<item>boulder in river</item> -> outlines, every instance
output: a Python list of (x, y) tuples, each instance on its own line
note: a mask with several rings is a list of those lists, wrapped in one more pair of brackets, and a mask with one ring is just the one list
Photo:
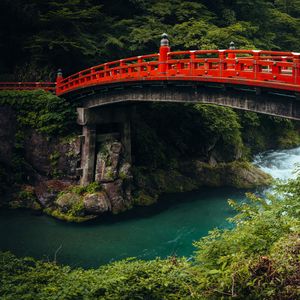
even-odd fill
[(107, 195), (105, 192), (96, 192), (98, 193), (88, 194), (83, 197), (84, 208), (87, 213), (97, 214), (100, 214), (111, 210), (111, 204)]

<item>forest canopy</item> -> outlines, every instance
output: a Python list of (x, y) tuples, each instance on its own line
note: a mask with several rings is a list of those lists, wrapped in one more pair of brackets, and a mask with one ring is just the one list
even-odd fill
[(62, 68), (66, 74), (94, 64), (135, 55), (157, 52), (161, 33), (166, 31), (170, 36), (172, 49), (176, 50), (191, 49), (226, 49), (231, 41), (235, 41), (237, 48), (250, 48), (279, 50), (300, 51), (300, 0), (251, 0), (233, 0), (229, 1), (221, 0), (212, 1), (206, 0), (183, 1), (177, 0), (117, 0), (113, 1), (105, 0), (67, 0), (61, 1), (43, 0), (1, 0), (0, 5), (0, 26), (5, 29), (0, 31), (0, 51), (1, 55), (0, 68), (1, 80), (48, 80), (54, 79), (55, 73), (58, 68)]

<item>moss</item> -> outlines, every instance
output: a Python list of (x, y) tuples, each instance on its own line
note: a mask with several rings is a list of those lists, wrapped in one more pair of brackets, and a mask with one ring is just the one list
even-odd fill
[(71, 216), (82, 216), (84, 213), (84, 209), (83, 200), (82, 196), (79, 195), (73, 192), (67, 192), (63, 193), (60, 193), (58, 197), (55, 202), (61, 212), (67, 214)]
[(86, 186), (77, 185), (71, 186), (67, 189), (63, 191), (59, 194), (59, 196), (69, 192), (74, 193), (78, 195), (83, 196), (88, 193), (94, 193), (98, 192), (102, 190), (102, 186), (97, 182), (93, 182)]
[(259, 169), (250, 163), (245, 161), (237, 161), (229, 163), (220, 163), (216, 165), (211, 165), (207, 163), (199, 161), (190, 164), (189, 175), (185, 175), (177, 170), (158, 170), (150, 172), (143, 168), (134, 168), (134, 174), (135, 184), (138, 190), (135, 194), (134, 199), (135, 204), (142, 205), (148, 205), (156, 202), (157, 198), (163, 193), (171, 193), (192, 191), (204, 186), (215, 187), (221, 187), (228, 186), (243, 189), (249, 189), (261, 186), (268, 186), (272, 181), (272, 177)]
[(294, 147), (300, 145), (300, 139), (299, 122), (276, 117), (254, 114), (256, 113), (244, 112), (239, 112), (240, 117), (240, 121), (242, 125), (242, 133), (243, 139), (248, 148), (249, 148), (252, 155), (256, 153), (272, 149), (280, 148), (281, 149)]
[(96, 193), (102, 190), (100, 183), (94, 182), (87, 186), (72, 186), (65, 190), (59, 193), (57, 198), (55, 201), (55, 206), (51, 208), (47, 208), (44, 212), (56, 218), (70, 222), (82, 222), (96, 217), (92, 215), (85, 215), (84, 196)]
[(111, 181), (115, 180), (114, 179), (114, 173), (112, 168), (110, 167), (111, 163), (109, 164), (107, 164), (105, 170), (106, 170), (105, 175), (106, 176), (104, 176), (106, 180)]
[(281, 134), (283, 135), (278, 137), (278, 144), (280, 148), (291, 148), (300, 145), (300, 135), (298, 131), (292, 130), (288, 130)]
[(143, 191), (139, 191), (134, 197), (134, 203), (135, 205), (144, 206), (148, 206), (153, 204), (157, 202), (158, 196), (151, 196), (147, 194)]
[(267, 186), (271, 184), (273, 179), (270, 175), (265, 173), (250, 163), (248, 162), (233, 162), (228, 165), (228, 174), (230, 174), (229, 182), (231, 186), (238, 188), (255, 188), (259, 186)]
[(43, 212), (53, 217), (63, 221), (71, 222), (80, 223), (96, 218), (97, 217), (93, 215), (81, 216), (75, 216), (71, 214), (67, 213), (64, 213), (57, 209), (55, 209), (47, 208), (43, 210)]
[(242, 189), (253, 188), (260, 186), (265, 186), (269, 185), (272, 181), (272, 177), (259, 169), (250, 163), (243, 161), (236, 161), (228, 163), (220, 163), (214, 166), (201, 162), (198, 163), (198, 179), (202, 181), (202, 185), (207, 186), (220, 187), (224, 186), (228, 186)]
[(9, 207), (13, 209), (23, 208), (27, 208), (35, 210), (41, 210), (41, 206), (38, 201), (36, 195), (35, 195), (33, 187), (29, 186), (23, 186), (19, 192), (14, 196), (13, 200), (8, 203)]
[(120, 171), (118, 175), (118, 176), (121, 180), (125, 180), (129, 178), (128, 177), (126, 173), (127, 172)]
[(38, 90), (36, 91), (0, 91), (0, 105), (5, 105), (10, 106), (17, 111), (17, 119), (21, 129), (22, 127), (35, 129), (39, 132), (48, 135), (52, 135), (65, 133), (75, 124), (76, 116), (76, 111), (74, 107), (64, 99), (56, 96), (48, 92)]
[(61, 155), (58, 151), (54, 151), (50, 156), (49, 158), (51, 167), (51, 176), (52, 174), (53, 178), (57, 178), (61, 177), (62, 174), (61, 173), (58, 169), (58, 165)]

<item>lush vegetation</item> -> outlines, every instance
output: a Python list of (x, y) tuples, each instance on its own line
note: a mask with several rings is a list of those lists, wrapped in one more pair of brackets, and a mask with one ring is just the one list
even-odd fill
[(196, 49), (227, 48), (230, 42), (234, 40), (239, 48), (253, 48), (276, 49), (300, 51), (300, 31), (299, 27), (300, 9), (300, 0), (254, 0), (250, 1), (242, 0), (225, 1), (193, 0), (186, 1), (174, 0), (152, 0), (146, 1), (140, 0), (67, 0), (62, 2), (49, 0), (42, 1), (32, 0), (3, 0), (0, 4), (0, 16), (1, 28), (6, 28), (0, 32), (0, 51), (2, 59), (0, 63), (0, 73), (6, 79), (30, 80), (53, 79), (57, 68), (63, 68), (67, 73), (73, 72), (89, 65), (115, 59), (148, 53), (157, 52), (160, 35), (164, 30), (170, 34), (173, 49)]
[(212, 158), (218, 162), (230, 162), (238, 159), (243, 160), (248, 160), (256, 153), (270, 149), (279, 148), (289, 148), (300, 144), (299, 123), (290, 120), (274, 117), (261, 115), (250, 112), (238, 112), (228, 108), (214, 105), (166, 104), (145, 104), (138, 107), (132, 123), (132, 131), (133, 154), (135, 158), (135, 166), (147, 167), (147, 169), (167, 168), (176, 170), (180, 161), (193, 158), (208, 162)]
[[(3, 191), (9, 187), (14, 183), (24, 183), (28, 175), (34, 171), (25, 158), (26, 139), (28, 140), (33, 130), (41, 134), (47, 139), (58, 136), (62, 137), (76, 131), (76, 108), (65, 100), (45, 91), (38, 90), (36, 91), (0, 91), (0, 105), (2, 109), (7, 109), (14, 116), (11, 120), (10, 138), (14, 145), (12, 153), (12, 157), (11, 161), (0, 161), (0, 186)], [(54, 164), (54, 153), (50, 158)], [(56, 166), (52, 166), (54, 171)], [(8, 143), (11, 141), (5, 141)]]
[(215, 230), (195, 244), (197, 250), (193, 261), (188, 261), (183, 258), (171, 257), (165, 260), (158, 259), (151, 261), (143, 261), (130, 259), (118, 262), (92, 270), (73, 269), (58, 265), (54, 262), (42, 262), (29, 258), (17, 258), (13, 255), (8, 253), (0, 253), (0, 297), (6, 299), (139, 299), (298, 299), (300, 295), (299, 288), (300, 275), (299, 271), (300, 261), (300, 177), (287, 183), (278, 183), (273, 193), (264, 198), (249, 194), (247, 203), (238, 204), (230, 200), (230, 204), (239, 212), (231, 221), (236, 225), (230, 230)]
[(19, 129), (25, 130), (27, 128), (35, 129), (39, 132), (49, 136), (52, 135), (62, 135), (69, 131), (74, 125), (76, 118), (76, 113), (75, 106), (73, 106), (63, 98), (60, 98), (52, 94), (41, 90), (35, 91), (0, 91), (0, 106), (4, 107), (7, 106), (13, 109), (17, 114), (17, 120)]

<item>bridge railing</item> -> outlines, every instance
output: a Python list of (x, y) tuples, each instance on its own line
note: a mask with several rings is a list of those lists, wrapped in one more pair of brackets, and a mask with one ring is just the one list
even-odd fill
[(300, 54), (291, 52), (250, 50), (197, 50), (191, 51), (166, 52), (164, 60), (159, 54), (153, 54), (128, 58), (99, 65), (83, 70), (64, 79), (61, 76), (56, 83), (48, 82), (0, 82), (0, 90), (29, 90), (42, 89), (55, 92), (60, 95), (84, 88), (99, 85), (122, 82), (154, 80), (183, 80), (217, 82), (267, 87), (300, 92)]
[(248, 50), (229, 50), (205, 51), (184, 51), (169, 53), (167, 64), (168, 75), (175, 76), (179, 75), (194, 76), (208, 76), (223, 78), (230, 78), (250, 80), (270, 81), (276, 81), (277, 83), (292, 84), (300, 84), (299, 69), (299, 54), (283, 52), (262, 51)]
[(56, 88), (56, 83), (52, 82), (0, 82), (0, 90), (35, 90), (40, 89), (48, 91), (55, 92)]
[(74, 89), (80, 88), (85, 86), (98, 84), (102, 83), (104, 84), (112, 81), (123, 80), (127, 80), (139, 77), (139, 78), (156, 75), (158, 68), (158, 62), (159, 54), (149, 54), (151, 55), (138, 56), (124, 59), (103, 64), (86, 69), (68, 77), (60, 81), (60, 82), (57, 86), (57, 94), (65, 93)]
[[(154, 54), (129, 58), (111, 62), (92, 67), (77, 73), (62, 80), (57, 84), (56, 92), (58, 95), (89, 86), (112, 83), (121, 81), (158, 80), (194, 80), (220, 82), (243, 83), (249, 85), (256, 85), (300, 91), (300, 54), (291, 52), (262, 51), (258, 50), (197, 50), (195, 51), (187, 51), (169, 52), (166, 61), (161, 61), (158, 54)], [(162, 63), (166, 66), (163, 73), (159, 67)]]

